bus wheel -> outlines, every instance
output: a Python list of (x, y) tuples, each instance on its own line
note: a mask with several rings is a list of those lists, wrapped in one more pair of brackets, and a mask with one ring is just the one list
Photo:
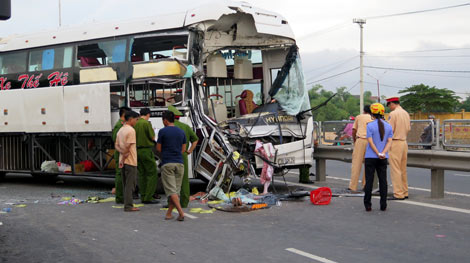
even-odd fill
[(6, 172), (0, 172), (0, 181), (4, 181), (3, 180), (6, 174)]

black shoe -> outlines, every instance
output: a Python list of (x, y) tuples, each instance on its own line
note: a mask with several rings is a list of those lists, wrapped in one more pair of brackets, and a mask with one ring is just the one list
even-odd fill
[(365, 209), (368, 213), (369, 212), (372, 210), (371, 207), (365, 207)]
[(387, 206), (382, 207), (381, 205), (380, 210), (382, 211), (386, 211)]
[(143, 201), (140, 203), (147, 204), (158, 204), (161, 202), (157, 200), (152, 200), (150, 201)]
[(387, 200), (405, 200), (405, 198), (397, 198), (394, 196), (392, 197), (388, 197)]

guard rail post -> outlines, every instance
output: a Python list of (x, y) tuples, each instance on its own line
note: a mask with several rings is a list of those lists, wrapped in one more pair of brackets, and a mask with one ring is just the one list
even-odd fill
[(444, 196), (444, 170), (440, 169), (431, 169), (431, 198), (443, 198)]
[(315, 175), (316, 181), (326, 181), (326, 159), (315, 158), (315, 165), (316, 171)]
[(441, 120), (437, 119), (435, 121), (435, 128), (434, 126), (435, 131), (433, 131), (435, 135), (434, 138), (435, 145), (434, 148), (436, 150), (442, 150), (442, 148), (440, 136), (440, 121)]

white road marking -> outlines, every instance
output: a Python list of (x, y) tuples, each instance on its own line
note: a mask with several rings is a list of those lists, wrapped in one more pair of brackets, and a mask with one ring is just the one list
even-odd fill
[(291, 182), (287, 182), (287, 184), (292, 185), (298, 186), (305, 187), (313, 189), (316, 189), (320, 187), (311, 185), (304, 184)]
[[(399, 203), (414, 205), (425, 207), (438, 209), (450, 211), (463, 213), (468, 214), (470, 214), (470, 210), (440, 205), (436, 205), (427, 203), (413, 201), (403, 200), (401, 201), (396, 201)], [(288, 184), (298, 186), (300, 186), (308, 188), (315, 189), (319, 188), (319, 186), (313, 186), (304, 184), (289, 182), (286, 183)], [(375, 198), (379, 199), (381, 197), (373, 196), (373, 198)]]
[[(470, 194), (461, 193), (457, 192), (453, 192), (445, 191), (444, 193), (449, 195), (453, 195), (466, 197), (470, 197)], [(408, 188), (414, 190), (430, 192), (432, 190), (424, 188), (414, 187), (409, 186)], [(351, 180), (346, 178), (335, 177), (329, 176), (328, 178), (336, 180), (349, 181)]]
[[(401, 201), (395, 201), (401, 203), (409, 204), (413, 205), (426, 207), (433, 208), (450, 211), (463, 213), (468, 214), (470, 214), (470, 210), (466, 209), (457, 208), (453, 207), (444, 206), (440, 205), (437, 205), (426, 203), (412, 201), (405, 200)], [(380, 198), (378, 197), (373, 197), (376, 198)]]
[[(470, 194), (461, 193), (455, 192), (451, 192), (445, 191), (444, 193), (446, 194), (460, 196), (466, 197), (470, 197)], [(431, 192), (431, 190), (429, 189), (414, 187), (408, 187), (409, 189), (422, 191)]]
[(335, 179), (335, 180), (350, 181), (350, 179), (337, 177), (328, 176), (328, 178)]
[[(184, 213), (185, 217), (187, 217), (192, 219), (196, 219), (199, 218), (188, 213)], [(177, 211), (173, 211), (173, 213), (178, 214), (178, 212)]]
[(326, 263), (337, 263), (337, 262), (321, 257), (305, 252), (294, 248), (287, 248), (286, 250), (293, 253), (309, 258), (315, 260), (319, 262)]
[(470, 174), (451, 174), (451, 175), (463, 177), (470, 177)]

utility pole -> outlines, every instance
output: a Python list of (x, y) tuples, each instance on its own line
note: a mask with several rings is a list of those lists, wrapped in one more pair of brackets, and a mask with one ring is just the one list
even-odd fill
[(377, 82), (377, 92), (378, 90), (377, 97), (377, 102), (380, 103), (380, 88), (379, 79), (367, 73), (366, 73), (368, 76), (376, 80)]
[(366, 20), (364, 19), (353, 19), (353, 23), (357, 23), (359, 25), (360, 29), (360, 107), (359, 112), (363, 112), (364, 102), (364, 89), (363, 70), (363, 58), (364, 54), (363, 47), (363, 26), (366, 22)]
[(58, 0), (59, 8), (59, 27), (61, 27), (61, 0)]

